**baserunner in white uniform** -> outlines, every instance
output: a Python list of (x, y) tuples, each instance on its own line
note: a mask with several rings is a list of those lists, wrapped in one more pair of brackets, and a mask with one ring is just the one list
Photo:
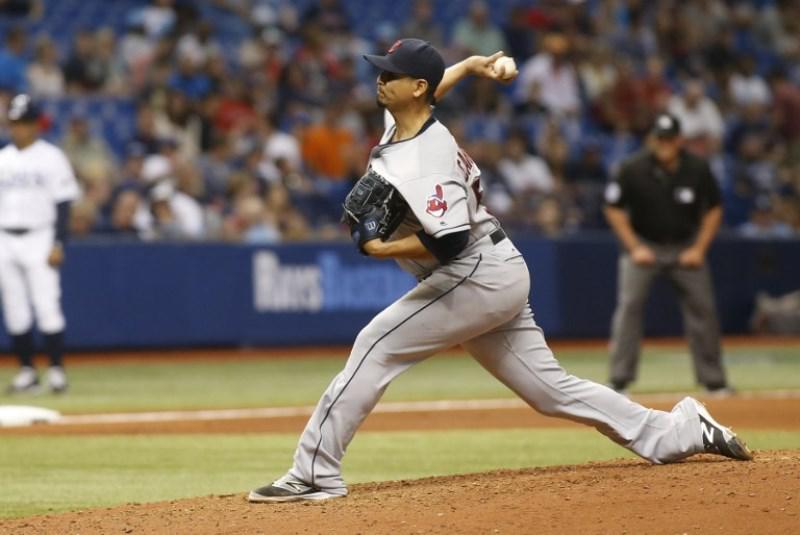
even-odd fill
[(745, 445), (728, 429), (715, 422), (699, 402), (686, 397), (669, 412), (648, 409), (602, 385), (570, 375), (556, 361), (532, 315), (528, 302), (530, 278), (524, 259), (496, 221), (481, 204), (480, 171), (444, 126), (431, 113), (435, 95), (440, 97), (460, 79), (470, 73), (492, 77), (491, 58), (473, 57), (445, 71), (441, 55), (429, 44), (412, 38), (396, 42), (385, 56), (366, 56), (367, 60), (382, 71), (378, 79), (378, 101), (393, 116), (380, 143), (371, 153), (369, 174), (380, 175), (400, 192), (408, 207), (406, 218), (389, 240), (373, 239), (377, 221), (367, 217), (353, 225), (353, 236), (362, 252), (378, 258), (393, 258), (419, 279), (417, 286), (380, 313), (359, 333), (343, 372), (336, 376), (321, 398), (300, 439), (290, 471), (271, 484), (251, 491), (248, 498), (254, 502), (281, 502), (307, 499), (316, 500), (345, 496), (348, 492), (341, 475), (341, 463), (350, 440), (393, 379), (411, 366), (446, 348), (461, 345), (489, 372), (539, 412), (589, 424), (619, 444), (654, 463), (669, 463), (697, 453), (710, 452), (741, 460), (753, 458)]
[(33, 332), (34, 317), (50, 362), (47, 380), (49, 388), (55, 392), (64, 392), (68, 386), (63, 364), (63, 340), (65, 321), (60, 302), (61, 295), (59, 269), (64, 259), (63, 244), (67, 237), (70, 204), (78, 195), (79, 189), (69, 161), (59, 148), (39, 138), (39, 109), (27, 94), (19, 94), (11, 100), (7, 115), (12, 142), (0, 150), (0, 292), (6, 329), (11, 339), (12, 351), (19, 357), (20, 369), (7, 389), (13, 393), (39, 390), (39, 378), (33, 362), (35, 350)]

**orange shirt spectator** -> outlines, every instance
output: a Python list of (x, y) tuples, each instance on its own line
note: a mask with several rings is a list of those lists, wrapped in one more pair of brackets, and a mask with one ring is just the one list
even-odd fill
[(338, 124), (339, 114), (338, 105), (327, 106), (323, 121), (307, 128), (302, 135), (302, 153), (305, 163), (314, 174), (321, 175), (329, 179), (338, 181), (347, 179), (352, 169), (355, 140), (351, 132)]

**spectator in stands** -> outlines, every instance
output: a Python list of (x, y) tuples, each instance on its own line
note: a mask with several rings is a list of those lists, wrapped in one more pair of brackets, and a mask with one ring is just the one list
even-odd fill
[(460, 50), (463, 55), (479, 55), (490, 56), (499, 50), (505, 50), (507, 46), (502, 30), (491, 21), (487, 3), (482, 0), (474, 0), (470, 5), (468, 16), (457, 22), (453, 32), (453, 46)]
[[(289, 190), (281, 184), (275, 184), (269, 188), (266, 199), (266, 208), (272, 219), (279, 227), (283, 241), (301, 241), (310, 239), (312, 235), (309, 223), (301, 212), (294, 207)], [(346, 237), (341, 231), (335, 234), (336, 238)], [(341, 228), (340, 225), (334, 224), (333, 228)]]
[(768, 238), (791, 238), (794, 234), (792, 227), (778, 218), (776, 211), (771, 200), (768, 196), (761, 196), (756, 199), (755, 205), (751, 213), (748, 221), (740, 226), (736, 229), (739, 234), (746, 237), (759, 239)]
[(81, 179), (86, 175), (99, 169), (105, 174), (106, 180), (110, 180), (113, 173), (115, 161), (113, 154), (107, 144), (102, 137), (93, 135), (90, 128), (89, 119), (84, 115), (74, 115), (70, 120), (68, 131), (62, 140), (61, 145), (76, 172), (77, 177)]
[(117, 55), (117, 40), (112, 28), (108, 27), (104, 27), (97, 30), (95, 34), (96, 49), (98, 62), (102, 64), (106, 73), (104, 84), (101, 88), (102, 93), (109, 95), (125, 96), (130, 95), (132, 90), (127, 79), (127, 74), (125, 66)]
[(129, 14), (129, 20), (141, 25), (149, 38), (155, 40), (165, 35), (172, 30), (177, 20), (174, 4), (174, 0), (152, 0), (150, 5), (137, 9)]
[[(277, 116), (271, 115), (259, 122), (260, 133), (263, 146), (262, 161), (267, 169), (266, 175), (272, 182), (285, 173), (281, 170), (281, 166), (288, 166), (288, 172), (302, 172), (303, 164), (300, 143), (294, 135), (278, 129)], [(283, 160), (283, 164), (278, 163)]]
[(400, 34), (424, 40), (430, 43), (436, 48), (440, 50), (444, 49), (445, 42), (443, 29), (434, 17), (434, 5), (432, 0), (415, 0), (413, 3), (411, 17), (401, 28)]
[(250, 124), (256, 122), (256, 112), (253, 105), (250, 93), (244, 83), (240, 79), (232, 78), (223, 82), (222, 93), (213, 117), (214, 128), (221, 133), (228, 133), (235, 129), (242, 129), (242, 122)]
[(577, 157), (570, 159), (567, 165), (565, 174), (566, 186), (569, 190), (569, 194), (581, 208), (580, 222), (581, 228), (602, 228), (606, 226), (602, 211), (602, 192), (608, 180), (608, 173), (603, 158), (603, 147), (599, 140), (588, 138), (583, 141)]
[(665, 73), (666, 67), (664, 62), (658, 55), (650, 55), (645, 62), (645, 71), (639, 82), (642, 102), (642, 108), (641, 112), (643, 115), (639, 120), (647, 122), (644, 124), (652, 124), (658, 114), (666, 110), (672, 93), (671, 87)]
[(543, 110), (557, 117), (576, 117), (581, 111), (580, 95), (577, 74), (568, 57), (570, 45), (567, 36), (562, 33), (552, 32), (544, 37), (544, 50), (523, 64), (516, 85), (515, 101), (523, 109)]
[(198, 159), (198, 169), (203, 181), (206, 201), (211, 203), (224, 202), (229, 187), (228, 180), (230, 175), (234, 172), (235, 168), (232, 157), (231, 143), (227, 136), (220, 134), (213, 137), (209, 150)]
[(83, 196), (98, 206), (106, 204), (112, 195), (113, 183), (115, 179), (115, 159), (110, 149), (102, 138), (91, 134), (88, 119), (81, 115), (74, 115), (70, 121), (69, 128), (61, 143), (63, 149), (74, 169), (83, 191)]
[(742, 137), (738, 147), (736, 163), (732, 166), (731, 174), (747, 180), (753, 187), (756, 194), (775, 194), (779, 193), (780, 186), (775, 165), (767, 156), (767, 141), (765, 137), (757, 132), (752, 132)]
[(613, 88), (617, 78), (617, 73), (614, 65), (612, 61), (612, 56), (609, 49), (604, 46), (598, 46), (587, 52), (580, 63), (578, 69), (580, 79), (586, 98), (590, 102), (595, 102), (603, 98)]
[(350, 27), (349, 17), (345, 8), (339, 0), (319, 0), (316, 2), (312, 2), (301, 16), (301, 27), (313, 27), (323, 32), (330, 34), (335, 34), (347, 32)]
[(125, 148), (125, 153), (121, 168), (119, 171), (119, 177), (112, 196), (116, 196), (122, 189), (134, 189), (144, 192), (148, 186), (143, 176), (144, 161), (147, 155), (146, 147), (142, 144), (136, 141), (131, 141)]
[(176, 189), (172, 179), (167, 178), (158, 182), (149, 190), (150, 209), (152, 213), (152, 225), (149, 229), (148, 238), (166, 240), (201, 239), (205, 236), (205, 219), (203, 207), (192, 197)]
[(44, 12), (44, 5), (43, 0), (2, 0), (0, 3), (0, 16), (7, 17), (26, 17), (30, 20), (36, 20), (40, 19)]
[(773, 96), (772, 120), (777, 133), (787, 143), (787, 160), (800, 165), (800, 87), (789, 80), (784, 69), (775, 69), (768, 78)]
[(780, 55), (785, 56), (800, 50), (800, 6), (795, 0), (779, 0), (766, 3), (761, 11), (758, 30), (765, 46)]
[(339, 102), (332, 102), (326, 106), (322, 120), (307, 127), (303, 132), (301, 142), (302, 155), (306, 164), (311, 172), (327, 181), (342, 183), (346, 181), (351, 177), (353, 170), (353, 149), (355, 141), (350, 131), (342, 127), (340, 120), (344, 111)]
[(48, 37), (42, 37), (37, 40), (35, 47), (35, 57), (28, 67), (26, 73), (30, 94), (35, 97), (57, 97), (63, 95), (65, 90), (64, 76), (58, 61), (58, 54), (54, 44)]
[(698, 155), (707, 157), (716, 154), (720, 147), (724, 129), (724, 123), (718, 107), (706, 94), (703, 82), (699, 79), (690, 79), (685, 84), (683, 93), (672, 97), (667, 108), (681, 123), (683, 135), (686, 140), (686, 149)]
[(116, 197), (112, 199), (110, 213), (106, 222), (101, 222), (97, 229), (99, 233), (112, 235), (118, 238), (139, 239), (149, 226), (149, 217), (141, 217), (146, 208), (140, 192), (134, 189), (120, 190)]
[[(464, 85), (436, 110), (441, 119), (460, 109), (463, 128), (451, 119), (454, 134), (481, 166), (486, 203), (522, 230), (599, 226), (597, 219), (597, 184), (605, 173), (639, 146), (646, 125), (667, 108), (683, 119), (690, 150), (713, 156), (723, 192), (726, 224), (734, 228), (746, 222), (761, 191), (770, 192), (775, 212), (792, 213), (792, 201), (800, 197), (800, 44), (800, 9), (793, 1), (771, 0), (743, 7), (717, 0), (693, 3), (632, 1), (569, 5), (557, 0), (542, 0), (529, 9), (515, 2), (502, 33), (490, 20), (484, 3), (474, 2), (454, 33), (455, 23), (434, 16), (434, 7), (453, 8), (430, 0), (416, 0), (409, 20), (351, 24), (347, 9), (355, 5), (337, 0), (310, 3), (302, 26), (295, 6), (288, 2), (235, 0), (210, 7), (226, 9), (226, 22), (253, 29), (253, 37), (239, 49), (239, 62), (224, 49), (234, 37), (219, 21), (202, 22), (199, 8), (188, 1), (156, 0), (130, 14), (120, 36), (109, 29), (65, 35), (76, 40), (64, 82), (78, 108), (86, 97), (98, 101), (111, 94), (137, 101), (136, 150), (111, 172), (91, 141), (76, 141), (77, 167), (84, 188), (106, 222), (121, 191), (133, 186), (148, 198), (146, 183), (173, 176), (178, 190), (204, 202), (218, 223), (208, 223), (206, 234), (212, 237), (239, 195), (273, 195), (277, 206), (288, 203), (276, 220), (284, 237), (337, 237), (338, 199), (349, 187), (349, 179), (362, 173), (368, 141), (381, 135), (382, 115), (373, 108), (373, 75), (359, 56), (374, 46), (383, 54), (402, 33), (441, 43), (447, 34), (459, 34), (466, 47), (502, 48), (516, 57), (523, 73), (508, 92), (480, 81)], [(548, 167), (554, 201), (524, 203), (520, 213), (512, 213), (513, 195), (498, 169), (508, 132), (522, 130)], [(28, 70), (25, 30), (10, 28), (6, 33), (7, 48), (0, 50), (0, 108), (4, 100), (3, 87), (28, 84), (36, 95), (59, 98), (56, 51), (44, 37)], [(109, 144), (127, 136), (127, 123), (111, 104), (101, 104), (90, 122), (112, 135)], [(222, 171), (214, 171), (220, 134), (231, 140)], [(64, 102), (51, 105), (57, 133), (64, 131)], [(36, 33), (61, 36), (66, 28), (51, 28), (46, 17)], [(685, 80), (683, 93), (671, 96), (675, 81)], [(177, 149), (159, 144), (165, 135), (177, 142)], [(153, 217), (144, 202), (137, 218)], [(559, 221), (556, 226), (536, 222), (541, 207), (543, 221)], [(378, 3), (373, 7), (394, 13), (394, 7)], [(288, 229), (280, 218), (301, 222)], [(766, 81), (759, 73), (780, 69)], [(708, 82), (709, 99), (700, 80)], [(531, 58), (535, 43), (542, 48)]]
[(535, 34), (528, 20), (527, 13), (527, 9), (524, 5), (518, 4), (511, 7), (507, 19), (507, 23), (503, 30), (504, 34), (504, 38), (508, 48), (505, 53), (513, 58), (520, 63), (528, 59), (534, 53), (535, 38)]
[(73, 93), (84, 93), (97, 91), (104, 86), (110, 74), (110, 65), (99, 55), (95, 34), (88, 30), (79, 30), (75, 36), (72, 54), (64, 66), (64, 73), (68, 90)]
[(146, 154), (152, 154), (158, 152), (160, 143), (158, 135), (156, 131), (155, 114), (154, 110), (149, 106), (145, 104), (141, 104), (136, 108), (135, 128), (132, 141), (138, 143), (143, 149)]
[(24, 30), (19, 27), (11, 27), (6, 31), (5, 38), (5, 47), (0, 49), (0, 87), (16, 94), (27, 91), (27, 82), (26, 73), (28, 65), (25, 55), (27, 44), (27, 36)]
[(145, 34), (144, 26), (139, 23), (129, 24), (118, 44), (117, 57), (129, 80), (133, 90), (137, 91), (144, 87), (148, 74), (148, 70), (155, 58), (156, 46)]
[(200, 21), (190, 32), (186, 33), (179, 38), (176, 44), (176, 53), (179, 58), (186, 57), (190, 58), (194, 63), (205, 66), (212, 57), (217, 57), (222, 55), (222, 48), (213, 35), (213, 28), (210, 22), (206, 21)]
[(563, 234), (565, 227), (565, 215), (563, 207), (556, 196), (549, 195), (541, 198), (536, 201), (534, 207), (534, 215), (531, 228), (533, 234), (548, 238), (556, 238)]
[(735, 68), (737, 55), (735, 45), (735, 37), (730, 27), (727, 26), (718, 32), (711, 33), (709, 40), (702, 49), (700, 58), (711, 75), (713, 82), (721, 87), (725, 87), (731, 71)]
[(189, 161), (199, 156), (201, 148), (202, 122), (200, 118), (195, 112), (187, 95), (180, 91), (174, 90), (168, 92), (164, 109), (156, 111), (153, 118), (154, 124), (154, 132), (157, 138), (173, 140), (177, 145), (181, 156)]
[(274, 215), (267, 211), (263, 200), (255, 195), (248, 195), (240, 198), (235, 202), (233, 213), (225, 222), (224, 231), (224, 237), (228, 240), (248, 243), (271, 244), (279, 243), (281, 239), (280, 233), (275, 223)]
[(738, 63), (738, 67), (730, 77), (728, 88), (730, 98), (733, 105), (738, 107), (745, 106), (757, 106), (763, 109), (768, 105), (771, 99), (771, 96), (767, 81), (756, 72), (756, 64), (754, 58), (750, 56), (740, 56)]
[(610, 130), (615, 131), (643, 133), (650, 125), (642, 121), (647, 120), (641, 84), (638, 78), (633, 63), (629, 59), (622, 57), (617, 61), (615, 79), (613, 84), (601, 98), (599, 103), (602, 109), (602, 116), (605, 120), (605, 126)]
[(70, 215), (70, 238), (77, 239), (85, 238), (91, 235), (95, 232), (98, 221), (98, 212), (97, 205), (92, 200), (88, 199), (84, 196), (72, 204)]
[(186, 54), (178, 58), (178, 68), (169, 79), (169, 87), (187, 96), (190, 100), (195, 101), (200, 100), (208, 96), (213, 89), (211, 80), (203, 70), (203, 65), (193, 56)]
[(554, 181), (547, 164), (544, 160), (528, 151), (526, 136), (521, 132), (513, 132), (505, 142), (505, 154), (498, 164), (498, 170), (503, 180), (508, 186), (513, 196), (519, 198), (529, 195), (537, 195), (552, 192), (555, 186)]

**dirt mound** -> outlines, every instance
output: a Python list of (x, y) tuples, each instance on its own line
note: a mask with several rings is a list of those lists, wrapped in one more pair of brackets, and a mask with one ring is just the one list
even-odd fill
[(753, 462), (740, 462), (703, 455), (674, 465), (653, 466), (641, 461), (629, 460), (582, 465), (495, 472), (418, 480), (355, 485), (347, 498), (318, 503), (268, 504), (248, 505), (243, 494), (207, 497), (150, 504), (133, 504), (112, 508), (0, 521), (0, 533), (148, 533), (238, 534), (245, 533), (282, 534), (305, 533), (379, 534), (444, 533), (579, 533), (584, 534), (637, 533), (691, 534), (708, 533), (743, 534), (797, 533), (800, 520), (800, 451), (762, 451)]

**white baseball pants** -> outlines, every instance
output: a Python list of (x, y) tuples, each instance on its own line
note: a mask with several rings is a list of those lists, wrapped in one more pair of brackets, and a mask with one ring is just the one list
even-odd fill
[(42, 333), (49, 334), (60, 332), (65, 329), (65, 321), (60, 302), (61, 293), (59, 271), (49, 265), (47, 260), (54, 242), (54, 229), (48, 228), (32, 230), (22, 234), (16, 234), (0, 231), (0, 292), (6, 328), (10, 335), (22, 334), (32, 329), (34, 314), (38, 328)]

